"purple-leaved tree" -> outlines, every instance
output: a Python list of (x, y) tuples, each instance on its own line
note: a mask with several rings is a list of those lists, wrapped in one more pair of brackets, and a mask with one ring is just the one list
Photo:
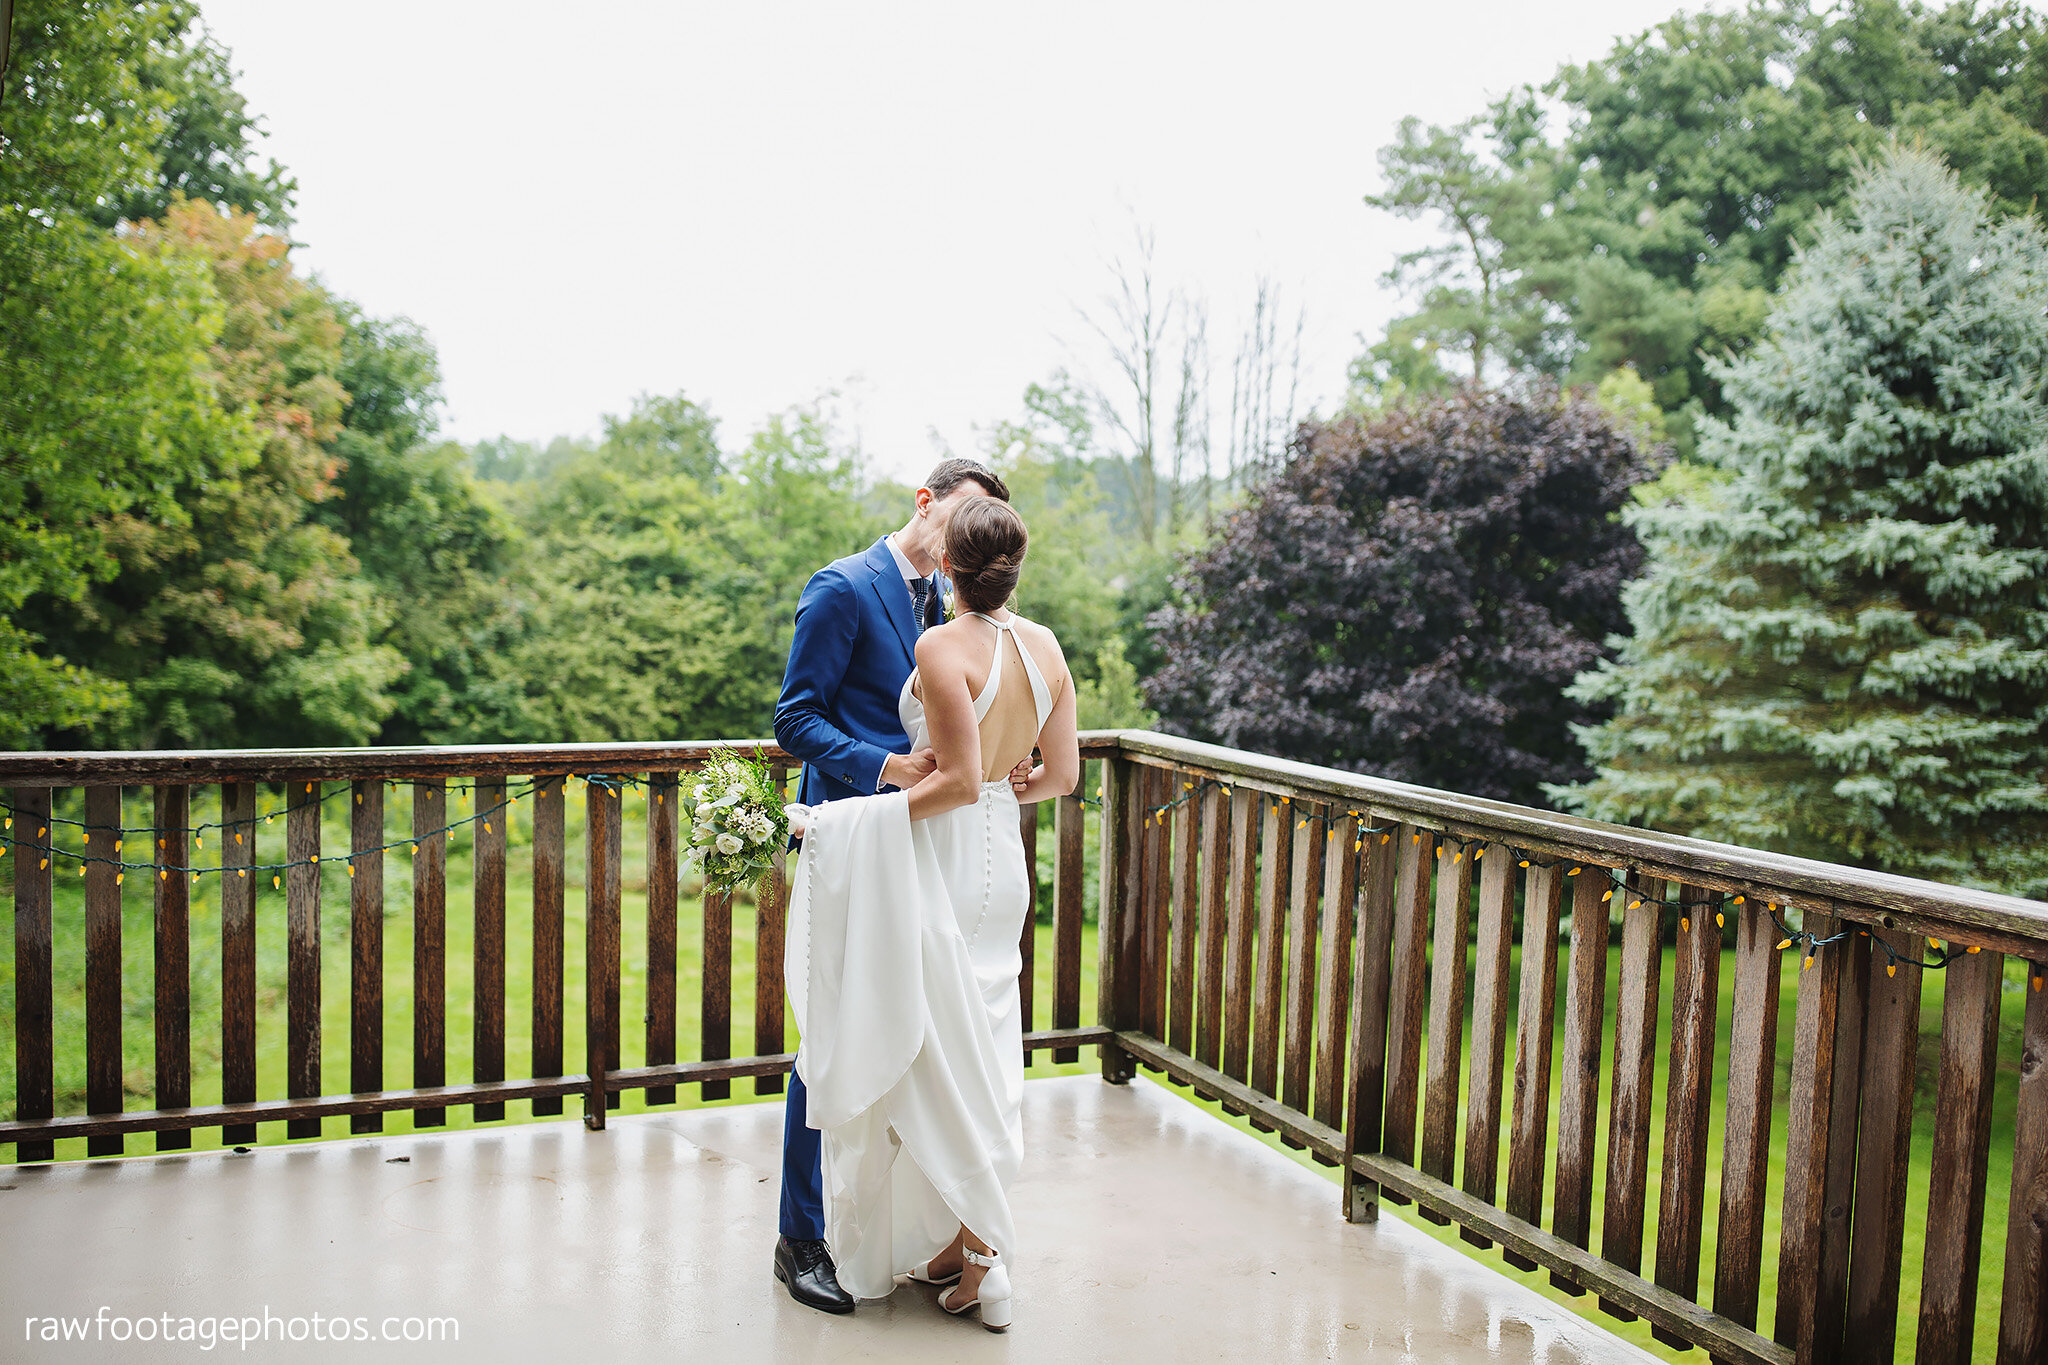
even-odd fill
[(1181, 568), (1176, 601), (1151, 618), (1168, 661), (1147, 683), (1150, 701), (1173, 732), (1253, 750), (1493, 798), (1538, 804), (1543, 783), (1575, 780), (1589, 773), (1568, 725), (1601, 718), (1563, 694), (1575, 676), (1609, 654), (1605, 641), (1626, 626), (1619, 590), (1641, 566), (1642, 549), (1618, 516), (1632, 487), (1654, 473), (1654, 460), (1589, 397), (1539, 389), (1515, 394), (1472, 390), (1387, 412), (1303, 425), (1285, 465)]

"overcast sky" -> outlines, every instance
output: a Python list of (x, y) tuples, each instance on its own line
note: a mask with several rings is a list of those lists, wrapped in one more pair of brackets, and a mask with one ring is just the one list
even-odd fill
[(834, 390), (878, 471), (914, 478), (940, 442), (973, 452), (976, 426), (1016, 412), (1024, 385), (1087, 355), (1073, 311), (1107, 288), (1106, 257), (1128, 246), (1135, 222), (1153, 229), (1163, 276), (1208, 299), (1217, 350), (1226, 352), (1261, 273), (1306, 309), (1305, 394), (1326, 402), (1341, 393), (1347, 361), (1397, 306), (1378, 276), (1421, 232), (1361, 204), (1378, 182), (1374, 155), (1405, 114), (1449, 122), (1669, 15), (1669, 0), (1492, 0), (1434, 5), (1109, 3), (962, 4), (600, 3), (581, 5), (362, 0), (343, 6), (202, 0), (203, 18), (233, 51), (243, 90), (271, 133), (265, 148), (298, 176), (300, 261), (376, 314), (411, 316), (433, 336), (446, 374), (446, 432), (460, 439), (588, 433), (642, 392), (684, 392), (711, 407), (735, 443), (768, 414)]

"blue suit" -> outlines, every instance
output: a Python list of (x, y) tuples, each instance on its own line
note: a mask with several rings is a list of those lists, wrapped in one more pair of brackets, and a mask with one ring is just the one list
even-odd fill
[[(919, 630), (908, 586), (884, 537), (863, 553), (839, 559), (813, 575), (800, 597), (782, 691), (773, 717), (776, 742), (804, 763), (798, 800), (809, 805), (876, 792), (886, 756), (908, 752), (909, 743), (898, 716), (899, 692), (915, 666), (914, 649)], [(819, 1134), (807, 1125), (806, 1092), (801, 1078), (792, 1072), (786, 1096), (780, 1231), (794, 1240), (824, 1237)], [(928, 598), (924, 625), (938, 623), (940, 592)]]

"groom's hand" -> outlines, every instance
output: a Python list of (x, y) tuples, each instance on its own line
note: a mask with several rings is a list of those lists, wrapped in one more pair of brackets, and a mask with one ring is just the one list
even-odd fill
[(1015, 794), (1021, 795), (1025, 793), (1034, 764), (1032, 755), (1028, 754), (1009, 772), (1009, 780)]
[(937, 769), (935, 751), (928, 747), (909, 754), (891, 754), (885, 758), (882, 773), (884, 783), (906, 791)]

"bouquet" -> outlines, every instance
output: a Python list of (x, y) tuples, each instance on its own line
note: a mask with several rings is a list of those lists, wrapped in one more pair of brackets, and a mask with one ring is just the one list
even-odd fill
[(783, 809), (784, 797), (765, 763), (726, 750), (712, 756), (698, 772), (688, 808), (693, 819), (686, 862), (700, 866), (707, 892), (729, 896), (741, 888), (756, 885), (777, 867), (788, 837), (788, 819)]

